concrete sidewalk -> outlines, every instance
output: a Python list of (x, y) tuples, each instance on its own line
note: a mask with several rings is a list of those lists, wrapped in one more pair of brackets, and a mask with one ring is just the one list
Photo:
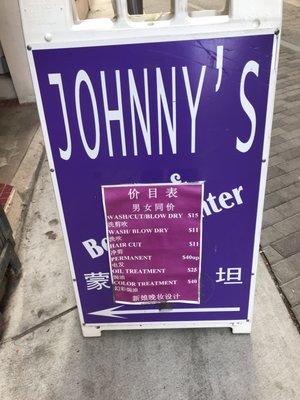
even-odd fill
[[(82, 337), (65, 250), (47, 165), (44, 163), (34, 191), (34, 196), (25, 223), (25, 230), (19, 253), (24, 267), (23, 277), (12, 297), (6, 311), (7, 326), (0, 348), (0, 400), (87, 400), (91, 399), (112, 400), (293, 400), (299, 399), (300, 387), (300, 341), (298, 333), (265, 264), (260, 260), (259, 265), (254, 322), (251, 336), (233, 335), (229, 329), (136, 331), (104, 332), (101, 338), (88, 339)], [(298, 28), (296, 8), (291, 5), (284, 7), (287, 26), (283, 39), (285, 43), (280, 63), (279, 82), (277, 103), (268, 189), (267, 208), (264, 223), (263, 244), (273, 270), (287, 298), (297, 295), (292, 283), (299, 282), (299, 257), (294, 254), (295, 268), (291, 268), (291, 259), (275, 251), (278, 241), (285, 240), (286, 246), (292, 243), (290, 235), (297, 233), (299, 226), (293, 221), (300, 209), (296, 208), (299, 203), (299, 128), (293, 114), (299, 117), (299, 104), (298, 93), (299, 85), (295, 82), (299, 60), (297, 53)], [(272, 221), (277, 207), (285, 208), (293, 216)], [(285, 171), (284, 167), (295, 164), (296, 168), (274, 177), (273, 172)], [(286, 87), (289, 78), (293, 87), (292, 95)], [(273, 230), (283, 232), (280, 238), (272, 236)], [(282, 199), (279, 194), (283, 196), (283, 204), (272, 203), (275, 198)], [(279, 279), (284, 275), (290, 278), (291, 283)], [(292, 0), (288, 3), (296, 3), (300, 0)], [(291, 184), (297, 188), (292, 192)]]
[(240, 400), (297, 400), (300, 390), (300, 356), (299, 335), (264, 264), (260, 260), (253, 333), (249, 336), (233, 335), (229, 329), (137, 331), (104, 332), (101, 338), (83, 338), (81, 334), (62, 236), (58, 220), (47, 164), (45, 163), (40, 174), (26, 221), (26, 229), (20, 251), (24, 267), (24, 276), (12, 298), (7, 312), (8, 324), (3, 344), (0, 349), (0, 364), (5, 367), (0, 369), (0, 398), (4, 400), (48, 400), (52, 399), (77, 400), (99, 399), (108, 400), (188, 400), (217, 400), (221, 399)]
[[(280, 288), (297, 320), (300, 324), (300, 0), (291, 4), (284, 3), (284, 19), (277, 88), (269, 167), (262, 236), (261, 242), (264, 253)], [(297, 8), (294, 4), (299, 4)]]

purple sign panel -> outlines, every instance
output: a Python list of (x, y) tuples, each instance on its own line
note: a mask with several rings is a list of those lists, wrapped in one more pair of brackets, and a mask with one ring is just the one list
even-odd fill
[(200, 276), (202, 209), (202, 202), (203, 184), (187, 183), (180, 184), (105, 186), (103, 189), (104, 208), (106, 213), (107, 236), (114, 298), (116, 303), (133, 304), (150, 304), (171, 302), (194, 303), (200, 304)]
[[(261, 35), (150, 43), (43, 49), (32, 50), (41, 102), (39, 106), (44, 126), (49, 161), (66, 227), (66, 241), (70, 251), (74, 278), (78, 291), (84, 323), (91, 324), (198, 321), (220, 321), (243, 320), (248, 318), (250, 290), (253, 273), (254, 247), (266, 120), (274, 35)], [(197, 284), (187, 286), (182, 283), (189, 275), (179, 261), (181, 255), (195, 254), (183, 250), (188, 236), (194, 233), (182, 232), (194, 222), (199, 228), (199, 221), (176, 220), (177, 235), (158, 234), (140, 234), (132, 238), (114, 233), (109, 233), (110, 253), (112, 257), (112, 237), (122, 236), (123, 243), (142, 243), (143, 248), (125, 249), (128, 255), (148, 254), (154, 258), (147, 268), (161, 270), (165, 269), (165, 273), (157, 273), (153, 281), (178, 280), (174, 291), (159, 286), (153, 291), (146, 285), (139, 292), (141, 304), (119, 304), (132, 301), (134, 293), (117, 291), (121, 278), (133, 282), (142, 281), (137, 274), (113, 272), (120, 277), (111, 279), (105, 216), (101, 186), (114, 186), (111, 190), (105, 188), (107, 215), (130, 214), (131, 200), (119, 191), (119, 186), (141, 184), (144, 196), (152, 184), (205, 182), (205, 192), (202, 199), (203, 217), (203, 237), (199, 238), (202, 248), (200, 289)], [(200, 190), (196, 208), (194, 204), (196, 193), (185, 193), (193, 187), (182, 185), (184, 202), (176, 204), (180, 213), (200, 213)], [(161, 304), (147, 304), (150, 295), (178, 293), (183, 296), (167, 304), (168, 312), (160, 313)], [(157, 224), (147, 220), (147, 227), (140, 221), (130, 221), (129, 229), (176, 228), (171, 219)], [(147, 264), (125, 262), (125, 268), (143, 270)], [(179, 268), (181, 276), (172, 276)], [(122, 197), (114, 200), (115, 192)], [(111, 222), (121, 222), (115, 216)], [(144, 282), (148, 282), (149, 276), (143, 276)], [(199, 304), (185, 303), (199, 300)], [(193, 263), (190, 268), (200, 267)]]

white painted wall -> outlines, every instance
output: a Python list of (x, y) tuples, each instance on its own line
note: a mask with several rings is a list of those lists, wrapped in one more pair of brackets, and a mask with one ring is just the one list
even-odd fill
[(20, 12), (18, 0), (0, 0), (0, 38), (3, 49), (10, 71), (15, 89), (20, 103), (34, 102), (35, 99), (29, 67), (27, 59), (23, 34), (22, 30)]

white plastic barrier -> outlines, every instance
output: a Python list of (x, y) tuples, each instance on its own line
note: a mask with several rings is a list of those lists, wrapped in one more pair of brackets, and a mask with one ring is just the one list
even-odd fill
[(204, 16), (200, 13), (190, 17), (187, 12), (187, 1), (179, 0), (173, 2), (174, 15), (171, 19), (147, 21), (128, 16), (125, 0), (116, 0), (117, 19), (78, 20), (73, 4), (65, 0), (21, 0), (24, 32), (50, 167), (64, 234), (83, 332), (87, 336), (99, 336), (103, 329), (128, 329), (196, 327), (230, 327), (236, 333), (250, 333), (253, 313), (253, 304), (275, 92), (281, 26), (282, 0), (231, 0), (222, 15)]
[[(189, 17), (187, 11), (187, 0), (177, 0), (173, 1), (174, 17), (168, 21), (144, 22), (132, 22), (127, 13), (126, 0), (116, 0), (116, 6), (118, 17), (115, 22), (108, 19), (86, 20), (80, 22), (76, 21), (73, 2), (66, 0), (54, 0), (50, 2), (46, 0), (20, 0), (25, 35), (28, 43), (41, 43), (45, 41), (56, 43), (66, 41), (80, 42), (101, 39), (109, 40), (120, 37), (138, 41), (142, 37), (158, 37), (162, 35), (191, 35), (197, 33), (204, 35), (216, 34), (220, 32), (228, 34), (235, 32), (245, 33), (254, 29), (259, 29), (261, 34), (264, 30), (273, 30), (281, 27), (282, 9), (282, 0), (231, 0), (228, 7), (230, 15), (203, 18)], [(136, 34), (131, 30), (136, 28)]]

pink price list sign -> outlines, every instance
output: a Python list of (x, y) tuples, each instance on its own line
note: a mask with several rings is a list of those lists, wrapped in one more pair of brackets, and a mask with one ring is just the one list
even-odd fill
[(172, 302), (193, 303), (200, 304), (200, 284), (202, 237), (202, 205), (204, 183), (181, 183), (179, 184), (157, 184), (106, 186), (102, 186), (106, 225), (111, 275), (115, 302), (125, 304), (150, 304)]

